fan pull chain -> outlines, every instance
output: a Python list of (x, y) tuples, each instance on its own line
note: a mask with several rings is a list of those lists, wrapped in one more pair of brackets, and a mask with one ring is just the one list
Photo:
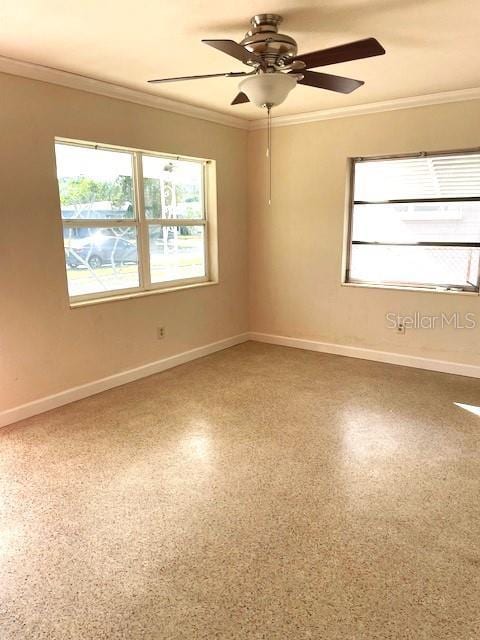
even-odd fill
[(268, 198), (268, 202), (269, 206), (271, 205), (272, 191), (272, 168), (271, 145), (271, 106), (267, 106), (267, 114), (268, 112), (267, 121), (267, 148), (266, 155), (268, 159), (269, 163), (268, 170), (269, 175)]

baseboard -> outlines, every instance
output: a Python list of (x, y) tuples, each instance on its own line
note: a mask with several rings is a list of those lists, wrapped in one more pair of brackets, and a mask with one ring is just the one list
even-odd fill
[(244, 342), (248, 340), (248, 334), (244, 333), (196, 348), (131, 369), (122, 371), (113, 375), (62, 391), (58, 393), (0, 412), (0, 427), (13, 423), (58, 407), (125, 384), (163, 371)]
[(249, 340), (362, 359), (476, 378), (480, 378), (480, 366), (426, 358), (396, 353), (324, 342), (256, 332), (241, 334), (196, 348), (88, 383), (0, 412), (0, 427), (16, 422), (107, 390), (169, 369)]
[(480, 378), (480, 366), (452, 362), (377, 350), (296, 338), (255, 332), (250, 332), (248, 336), (250, 340), (332, 354), (416, 368), (476, 378)]

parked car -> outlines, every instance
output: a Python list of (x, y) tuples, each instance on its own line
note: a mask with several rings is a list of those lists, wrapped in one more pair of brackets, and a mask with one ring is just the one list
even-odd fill
[(124, 238), (99, 234), (99, 235), (72, 242), (66, 249), (67, 259), (67, 264), (72, 268), (76, 268), (80, 266), (88, 266), (93, 269), (97, 269), (104, 265), (116, 265), (128, 263), (138, 263), (138, 256), (136, 243)]

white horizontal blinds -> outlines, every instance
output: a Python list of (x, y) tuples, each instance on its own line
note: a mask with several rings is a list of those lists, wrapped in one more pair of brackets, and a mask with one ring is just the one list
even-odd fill
[(480, 153), (466, 153), (468, 154), (439, 155), (381, 160), (373, 160), (357, 161), (355, 165), (355, 181), (354, 198), (355, 202), (382, 202), (390, 200), (406, 200), (480, 197)]
[(480, 152), (368, 160), (355, 161), (350, 254), (348, 281), (428, 287), (458, 288), (472, 291), (477, 289), (480, 276)]
[(437, 287), (447, 288), (452, 287), (468, 290), (475, 290), (478, 283), (480, 262), (480, 253), (478, 249), (468, 247), (432, 246), (406, 246), (374, 244), (353, 245), (351, 249), (349, 281), (355, 282), (402, 285), (432, 288)]
[(376, 204), (355, 204), (353, 213), (352, 230), (352, 241), (358, 241), (376, 243), (440, 243), (445, 242), (457, 244), (473, 244), (480, 243), (480, 201), (460, 201), (454, 202), (419, 202)]

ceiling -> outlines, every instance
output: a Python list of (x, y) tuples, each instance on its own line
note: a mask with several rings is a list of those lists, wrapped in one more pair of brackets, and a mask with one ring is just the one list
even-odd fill
[(278, 13), (285, 17), (280, 29), (297, 39), (300, 53), (328, 47), (371, 36), (376, 37), (388, 51), (385, 56), (324, 67), (322, 71), (364, 80), (367, 84), (348, 96), (303, 86), (297, 86), (274, 114), (279, 116), (455, 90), (479, 87), (478, 38), (480, 31), (480, 2), (476, 0), (327, 0), (304, 2), (277, 0), (272, 2), (220, 0), (142, 0), (134, 4), (129, 0), (85, 0), (75, 3), (57, 0), (4, 0), (0, 8), (0, 55), (31, 63), (41, 64), (248, 119), (263, 118), (264, 112), (250, 104), (228, 106), (237, 92), (238, 80), (222, 78), (153, 86), (145, 83), (150, 78), (245, 70), (241, 63), (201, 43), (202, 38), (242, 39), (252, 15), (265, 12)]

